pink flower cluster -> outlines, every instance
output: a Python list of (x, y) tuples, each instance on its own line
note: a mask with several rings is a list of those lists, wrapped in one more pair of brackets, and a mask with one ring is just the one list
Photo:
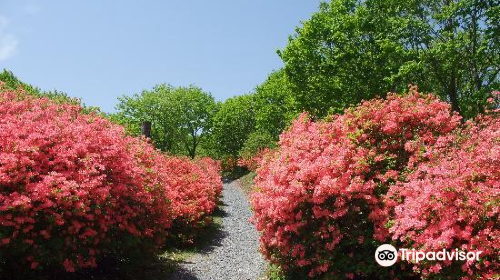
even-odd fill
[(459, 265), (450, 261), (434, 262), (425, 262), (415, 265), (415, 270), (420, 271), (427, 279), (432, 275), (462, 275), (462, 279), (494, 279), (500, 268), (498, 261), (500, 253), (500, 230), (498, 226), (500, 205), (500, 124), (499, 119), (487, 116), (480, 119), (475, 123), (467, 123), (465, 128), (447, 136), (440, 137), (437, 143), (424, 154), (426, 161), (422, 162), (414, 172), (408, 176), (407, 182), (402, 182), (390, 189), (389, 194), (393, 199), (402, 200), (395, 208), (394, 224), (391, 228), (392, 238), (399, 241), (405, 246), (425, 251), (437, 251), (456, 248), (463, 251), (481, 251), (479, 262), (471, 261), (464, 262)]
[(167, 175), (165, 180), (171, 191), (167, 195), (169, 199), (176, 202), (172, 205), (175, 219), (177, 223), (181, 223), (184, 228), (186, 225), (197, 226), (208, 215), (212, 213), (217, 206), (218, 199), (222, 190), (222, 182), (219, 175), (220, 163), (208, 158), (199, 159), (193, 163), (186, 158), (174, 157), (169, 157), (164, 171)]
[[(373, 258), (376, 247), (395, 238), (402, 240), (414, 236), (419, 238), (408, 243), (429, 247), (442, 230), (444, 236), (440, 240), (446, 240), (443, 246), (458, 245), (472, 248), (490, 246), (489, 256), (498, 253), (498, 231), (493, 230), (498, 213), (498, 176), (498, 137), (498, 125), (481, 134), (473, 129), (459, 132), (462, 118), (451, 112), (449, 104), (440, 101), (432, 95), (420, 95), (413, 86), (409, 94), (402, 96), (389, 94), (387, 98), (371, 100), (324, 121), (313, 122), (303, 113), (280, 138), (279, 150), (271, 157), (263, 161), (255, 180), (256, 192), (252, 194), (252, 203), (255, 213), (253, 220), (261, 235), (262, 250), (269, 260), (287, 270), (292, 270), (313, 277), (347, 278), (359, 277), (378, 279), (416, 277), (410, 264), (400, 263), (391, 269), (379, 269)], [(461, 156), (457, 156), (449, 166), (439, 166), (449, 159), (447, 154), (434, 148), (444, 144), (447, 136), (459, 138), (470, 133), (477, 133), (469, 147), (461, 146), (453, 150), (472, 157), (469, 175), (454, 164), (462, 163)], [(430, 171), (429, 155), (442, 153), (443, 159), (430, 165), (450, 184), (468, 181), (461, 187), (455, 185), (454, 196), (441, 188), (441, 181), (430, 181), (412, 172), (421, 168), (420, 174)], [(421, 208), (423, 197), (415, 190), (409, 201), (404, 198), (413, 192), (401, 192), (408, 177), (408, 189), (416, 189), (428, 196), (426, 202), (432, 206)], [(439, 213), (449, 211), (451, 203), (457, 203), (454, 209), (457, 219), (438, 222)], [(484, 148), (471, 151), (473, 142), (484, 137), (490, 137)], [(468, 273), (478, 273), (479, 268), (490, 265), (466, 264), (463, 269)], [(469, 237), (479, 233), (484, 234), (475, 241)], [(469, 232), (460, 234), (457, 223)], [(471, 182), (486, 182), (483, 187)], [(442, 193), (451, 201), (439, 197)], [(426, 227), (430, 233), (421, 231)], [(482, 164), (473, 169), (473, 164)], [(467, 212), (475, 207), (475, 212)], [(438, 201), (433, 203), (431, 196)]]
[(219, 164), (204, 158), (197, 163), (165, 156), (155, 149), (143, 139), (127, 136), (124, 129), (96, 115), (84, 115), (78, 106), (57, 104), (46, 99), (38, 99), (27, 96), (21, 91), (9, 91), (0, 86), (0, 249), (4, 258), (15, 258), (15, 263), (25, 264), (34, 269), (42, 265), (62, 265), (69, 273), (80, 268), (96, 266), (100, 256), (141, 246), (142, 250), (155, 250), (163, 241), (172, 223), (181, 218), (192, 222), (200, 218), (200, 210), (205, 214), (213, 212), (220, 189)]

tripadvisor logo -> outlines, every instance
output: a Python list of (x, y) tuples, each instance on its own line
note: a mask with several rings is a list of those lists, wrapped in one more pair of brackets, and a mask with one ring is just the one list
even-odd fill
[(375, 255), (375, 259), (378, 264), (385, 267), (391, 266), (397, 261), (398, 253), (396, 249), (396, 248), (389, 244), (384, 244), (380, 246), (376, 249)]
[(460, 261), (479, 261), (479, 256), (483, 251), (469, 252), (460, 251), (457, 249), (451, 251), (447, 251), (446, 249), (436, 252), (430, 251), (428, 252), (418, 251), (414, 249), (409, 249), (403, 248), (399, 249), (399, 254), (396, 248), (389, 244), (383, 244), (376, 249), (375, 254), (375, 259), (378, 264), (385, 267), (392, 266), (397, 260), (399, 255), (403, 261), (409, 261), (417, 263), (424, 260), (428, 260), (432, 261), (437, 260), (442, 261), (446, 260), (453, 261), (453, 260)]

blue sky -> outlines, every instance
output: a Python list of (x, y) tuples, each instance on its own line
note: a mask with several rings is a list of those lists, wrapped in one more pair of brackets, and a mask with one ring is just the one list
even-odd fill
[(105, 112), (112, 112), (118, 97), (125, 94), (129, 95), (150, 88), (159, 83), (169, 83), (175, 86), (195, 84), (210, 92), (218, 100), (252, 91), (254, 87), (264, 81), (269, 72), (281, 67), (282, 63), (276, 53), (276, 49), (285, 47), (289, 35), (293, 34), (296, 27), (318, 9), (319, 0), (243, 0), (128, 1), (110, 0), (105, 1), (47, 0), (0, 0), (0, 68), (7, 68), (24, 81), (47, 90), (56, 89), (81, 98), (87, 105), (100, 106)]

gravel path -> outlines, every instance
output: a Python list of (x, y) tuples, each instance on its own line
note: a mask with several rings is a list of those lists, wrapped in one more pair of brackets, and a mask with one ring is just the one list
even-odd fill
[(189, 280), (197, 279), (202, 280), (235, 279), (233, 280), (251, 280), (258, 279), (262, 274), (265, 268), (265, 263), (259, 251), (258, 234), (253, 225), (248, 221), (252, 214), (245, 194), (237, 187), (230, 183), (224, 184), (223, 197), (223, 208), (224, 214), (221, 231), (211, 246), (204, 251), (191, 257), (186, 261), (180, 264), (180, 269), (173, 273), (170, 279)]

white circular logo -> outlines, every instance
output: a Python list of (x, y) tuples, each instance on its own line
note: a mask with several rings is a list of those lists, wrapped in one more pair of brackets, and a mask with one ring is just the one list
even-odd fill
[(375, 259), (378, 264), (385, 267), (392, 266), (397, 260), (397, 249), (391, 245), (389, 244), (383, 244), (376, 249), (375, 254)]

